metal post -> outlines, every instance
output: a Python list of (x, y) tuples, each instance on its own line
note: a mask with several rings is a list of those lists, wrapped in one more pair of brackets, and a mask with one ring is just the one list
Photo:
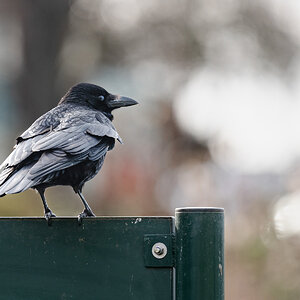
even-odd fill
[(177, 208), (175, 215), (176, 237), (176, 300), (220, 300), (224, 299), (224, 210), (221, 208)]

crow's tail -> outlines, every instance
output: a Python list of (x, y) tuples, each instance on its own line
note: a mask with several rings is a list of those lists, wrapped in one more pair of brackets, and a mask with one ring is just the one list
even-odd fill
[(18, 193), (23, 191), (29, 188), (33, 185), (32, 181), (25, 178), (29, 171), (32, 166), (33, 165), (26, 165), (28, 166), (23, 166), (21, 169), (17, 170), (13, 167), (8, 167), (4, 168), (0, 174), (0, 197), (2, 197), (8, 194)]

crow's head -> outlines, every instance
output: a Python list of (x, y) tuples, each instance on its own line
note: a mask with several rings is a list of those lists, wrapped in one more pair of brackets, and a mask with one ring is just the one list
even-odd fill
[(85, 83), (80, 83), (70, 88), (70, 89), (59, 102), (59, 105), (64, 103), (71, 102), (94, 107), (96, 109), (111, 115), (112, 110), (122, 107), (138, 104), (138, 102), (130, 98), (122, 96), (116, 95), (111, 94), (101, 87), (93, 84)]

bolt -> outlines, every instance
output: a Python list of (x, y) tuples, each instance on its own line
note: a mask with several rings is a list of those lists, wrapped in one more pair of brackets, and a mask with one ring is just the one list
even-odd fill
[(159, 243), (155, 243), (152, 248), (152, 253), (155, 258), (160, 259), (164, 258), (167, 254), (167, 250), (168, 252), (166, 245), (164, 243), (158, 242)]
[(158, 255), (162, 255), (164, 253), (164, 249), (159, 246), (157, 246), (154, 248), (154, 252)]

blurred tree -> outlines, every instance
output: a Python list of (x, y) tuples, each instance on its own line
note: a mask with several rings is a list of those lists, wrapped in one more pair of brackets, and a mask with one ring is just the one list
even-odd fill
[(22, 25), (23, 37), (23, 64), (17, 85), (18, 94), (17, 103), (23, 116), (22, 127), (26, 127), (24, 123), (29, 123), (46, 111), (58, 102), (59, 96), (63, 94), (57, 90), (56, 80), (59, 68), (57, 59), (65, 37), (68, 27), (68, 14), (70, 7), (70, 1), (66, 1), (54, 0), (50, 1), (44, 0), (39, 1), (29, 0), (27, 1), (21, 1), (17, 11), (20, 15)]

